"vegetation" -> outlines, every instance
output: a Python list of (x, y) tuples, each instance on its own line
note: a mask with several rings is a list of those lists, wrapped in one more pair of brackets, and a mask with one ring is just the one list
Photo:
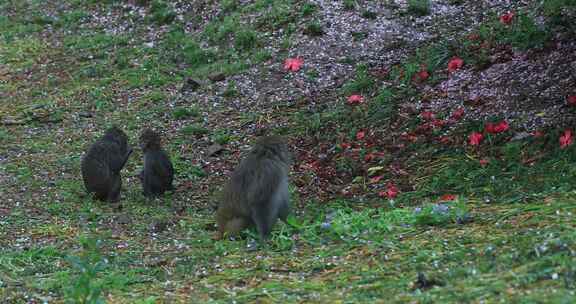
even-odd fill
[[(419, 44), (412, 41), (393, 41), (402, 54), (384, 69), (342, 49), (332, 68), (351, 72), (344, 80), (327, 77), (309, 54), (295, 53), (297, 45), (321, 43), (335, 25), (322, 22), (323, 6), (306, 1), (260, 0), (245, 2), (230, 0), (186, 8), (178, 1), (145, 0), (133, 1), (0, 1), (0, 194), (0, 303), (174, 303), (329, 302), (458, 303), (475, 302), (572, 303), (576, 298), (576, 186), (576, 145), (572, 145), (573, 124), (523, 131), (503, 114), (479, 120), (473, 106), (437, 110), (413, 109), (412, 103), (432, 98), (427, 89), (455, 79), (459, 72), (477, 73), (497, 63), (510, 61), (509, 53), (546, 54), (557, 37), (574, 41), (574, 1), (554, 0), (497, 12), (466, 34), (458, 28), (444, 38)], [(268, 132), (288, 136), (297, 160), (291, 178), (291, 193), (296, 212), (286, 223), (279, 223), (268, 243), (257, 243), (257, 232), (249, 230), (236, 238), (214, 241), (214, 206), (222, 184), (252, 138)], [(118, 211), (85, 195), (78, 168), (84, 148), (110, 124), (123, 127), (135, 149), (123, 172), (122, 211)], [(155, 200), (144, 199), (138, 179), (142, 155), (135, 143), (142, 127), (162, 129), (164, 145), (175, 165), (177, 190)], [(406, 8), (384, 3), (402, 25), (429, 16), (441, 28), (430, 1), (408, 1)], [(367, 23), (390, 17), (359, 0), (336, 1), (332, 9)], [(539, 116), (549, 105), (528, 94), (521, 105)], [(570, 114), (576, 105), (576, 92), (564, 92), (562, 103)], [(360, 44), (371, 38), (368, 30), (349, 32), (349, 40)], [(273, 96), (277, 91), (306, 92), (287, 100)], [(319, 81), (335, 81), (335, 89), (316, 91)], [(258, 83), (241, 78), (249, 73), (265, 80)], [(448, 1), (458, 9), (467, 1)], [(290, 80), (291, 87), (282, 87), (283, 80)]]

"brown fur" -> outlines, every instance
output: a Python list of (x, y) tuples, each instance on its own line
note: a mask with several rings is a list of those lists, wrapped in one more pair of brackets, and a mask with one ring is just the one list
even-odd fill
[(235, 170), (224, 189), (221, 202), (217, 211), (216, 216), (220, 237), (225, 233), (235, 234), (249, 227), (256, 226), (261, 238), (264, 239), (268, 237), (278, 217), (285, 222), (290, 210), (288, 187), (288, 173), (291, 160), (290, 154), (283, 138), (276, 136), (269, 136), (258, 139), (254, 146)]

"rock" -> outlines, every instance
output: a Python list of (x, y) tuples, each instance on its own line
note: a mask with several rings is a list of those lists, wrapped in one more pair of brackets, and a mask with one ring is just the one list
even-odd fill
[(208, 156), (214, 156), (219, 153), (225, 148), (219, 144), (214, 144), (210, 146), (209, 146), (206, 152)]
[(169, 220), (163, 219), (157, 219), (151, 224), (150, 229), (153, 233), (159, 233), (165, 231), (171, 223)]
[(213, 82), (217, 82), (225, 80), (226, 76), (224, 73), (213, 73), (208, 76), (208, 80), (209, 79)]
[(127, 225), (131, 223), (131, 218), (126, 214), (121, 214), (116, 217), (116, 223), (122, 225)]
[(78, 116), (84, 118), (89, 118), (93, 117), (93, 113), (89, 112), (80, 112), (79, 111)]
[(187, 78), (183, 84), (181, 89), (181, 93), (190, 92), (196, 91), (199, 87), (200, 89), (200, 83), (197, 81), (191, 78)]

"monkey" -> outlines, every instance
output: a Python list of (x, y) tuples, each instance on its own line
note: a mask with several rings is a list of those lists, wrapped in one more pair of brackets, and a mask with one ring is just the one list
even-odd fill
[(258, 139), (253, 147), (235, 169), (223, 190), (221, 200), (216, 213), (216, 221), (218, 228), (218, 233), (215, 238), (220, 240), (225, 233), (236, 234), (249, 227), (256, 227), (262, 241), (268, 238), (274, 225), (278, 218), (285, 222), (290, 212), (290, 206), (288, 184), (288, 174), (292, 159), (284, 138), (277, 136), (266, 136)]
[(132, 152), (132, 148), (128, 146), (128, 139), (125, 133), (117, 127), (113, 126), (107, 130), (103, 136), (90, 146), (87, 152), (82, 159), (81, 164), (81, 171), (85, 187), (88, 193), (93, 193), (96, 199), (115, 203), (119, 201), (121, 186), (121, 180), (120, 171), (123, 168)]
[(160, 195), (167, 191), (173, 190), (174, 169), (170, 159), (166, 152), (161, 147), (161, 139), (159, 134), (150, 129), (144, 129), (140, 136), (140, 145), (144, 155), (144, 167), (140, 174), (144, 196), (151, 197)]

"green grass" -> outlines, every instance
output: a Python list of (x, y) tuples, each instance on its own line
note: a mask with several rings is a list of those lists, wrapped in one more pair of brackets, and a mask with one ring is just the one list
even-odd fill
[[(399, 120), (402, 102), (421, 97), (413, 77), (424, 65), (431, 75), (425, 85), (433, 85), (446, 78), (440, 72), (452, 56), (459, 56), (472, 66), (482, 66), (490, 54), (476, 49), (483, 41), (523, 49), (539, 48), (550, 40), (551, 23), (540, 28), (531, 14), (520, 12), (511, 26), (502, 26), (495, 15), (477, 31), (481, 40), (450, 44), (441, 41), (412, 51), (384, 77), (386, 86), (372, 74), (372, 67), (348, 57), (340, 63), (356, 67), (356, 72), (334, 93), (318, 96), (317, 105), (298, 108), (272, 105), (281, 114), (257, 110), (240, 111), (230, 106), (245, 100), (231, 76), (253, 68), (268, 72), (271, 63), (285, 57), (301, 31), (319, 35), (323, 28), (313, 19), (321, 7), (306, 1), (257, 0), (245, 5), (233, 0), (220, 2), (222, 10), (196, 33), (185, 27), (171, 1), (136, 1), (148, 15), (142, 18), (116, 9), (126, 20), (136, 22), (132, 32), (121, 34), (92, 24), (102, 12), (119, 8), (118, 1), (59, 1), (67, 9), (50, 14), (50, 1), (0, 1), (0, 119), (19, 118), (26, 124), (0, 128), (0, 287), (0, 303), (56, 302), (81, 303), (223, 303), (236, 302), (325, 303), (465, 303), (469, 302), (572, 303), (576, 298), (575, 150), (557, 148), (558, 129), (547, 130), (547, 137), (507, 142), (506, 135), (490, 136), (478, 150), (461, 143), (468, 133), (482, 128), (478, 123), (464, 124), (450, 134), (447, 129), (436, 130), (410, 144), (388, 136), (390, 126), (412, 133), (421, 121), (417, 118)], [(278, 223), (268, 243), (258, 243), (256, 230), (247, 230), (234, 239), (214, 241), (214, 206), (219, 189), (242, 151), (261, 125), (294, 139), (300, 162), (295, 165), (291, 187), (294, 215), (287, 223)], [(124, 170), (121, 212), (84, 194), (79, 165), (85, 147), (111, 123), (124, 127), (135, 150)], [(137, 176), (143, 161), (135, 140), (144, 125), (159, 128), (166, 132), (164, 144), (174, 163), (178, 182), (176, 191), (150, 201), (143, 196)], [(176, 92), (187, 77), (204, 78), (214, 72), (225, 73), (228, 82), (203, 84), (198, 90), (210, 98), (178, 96)], [(335, 195), (343, 189), (365, 194), (357, 199), (336, 195), (340, 198), (315, 201), (316, 182), (333, 168), (332, 184), (318, 187)], [(554, 0), (539, 8), (562, 26), (563, 8), (573, 6), (570, 1)], [(402, 191), (392, 201), (378, 196), (384, 181), (395, 181)], [(359, 1), (341, 1), (343, 9), (356, 10), (366, 19), (379, 18)], [(375, 131), (374, 146), (361, 146), (355, 137), (358, 130)], [(429, 1), (409, 1), (414, 14), (429, 13)], [(316, 174), (301, 168), (312, 164), (306, 157), (318, 157), (325, 166)], [(215, 142), (226, 147), (219, 156), (205, 156), (205, 148)], [(354, 107), (345, 104), (349, 94), (362, 94), (367, 102)], [(447, 133), (457, 142), (451, 145), (434, 144), (432, 140)], [(304, 72), (308, 80), (317, 81), (322, 71), (311, 69)], [(382, 183), (370, 183), (369, 168), (383, 176)], [(376, 151), (384, 154), (368, 164), (363, 157)], [(149, 45), (150, 29), (159, 29), (156, 43)], [(445, 194), (456, 195), (455, 201), (441, 201)], [(340, 145), (345, 142), (360, 145), (347, 150)], [(273, 42), (269, 31), (283, 31)], [(279, 53), (261, 47), (279, 45)], [(353, 38), (362, 40), (367, 33), (355, 33)], [(278, 126), (275, 115), (287, 118)], [(491, 161), (484, 167), (480, 159)]]

